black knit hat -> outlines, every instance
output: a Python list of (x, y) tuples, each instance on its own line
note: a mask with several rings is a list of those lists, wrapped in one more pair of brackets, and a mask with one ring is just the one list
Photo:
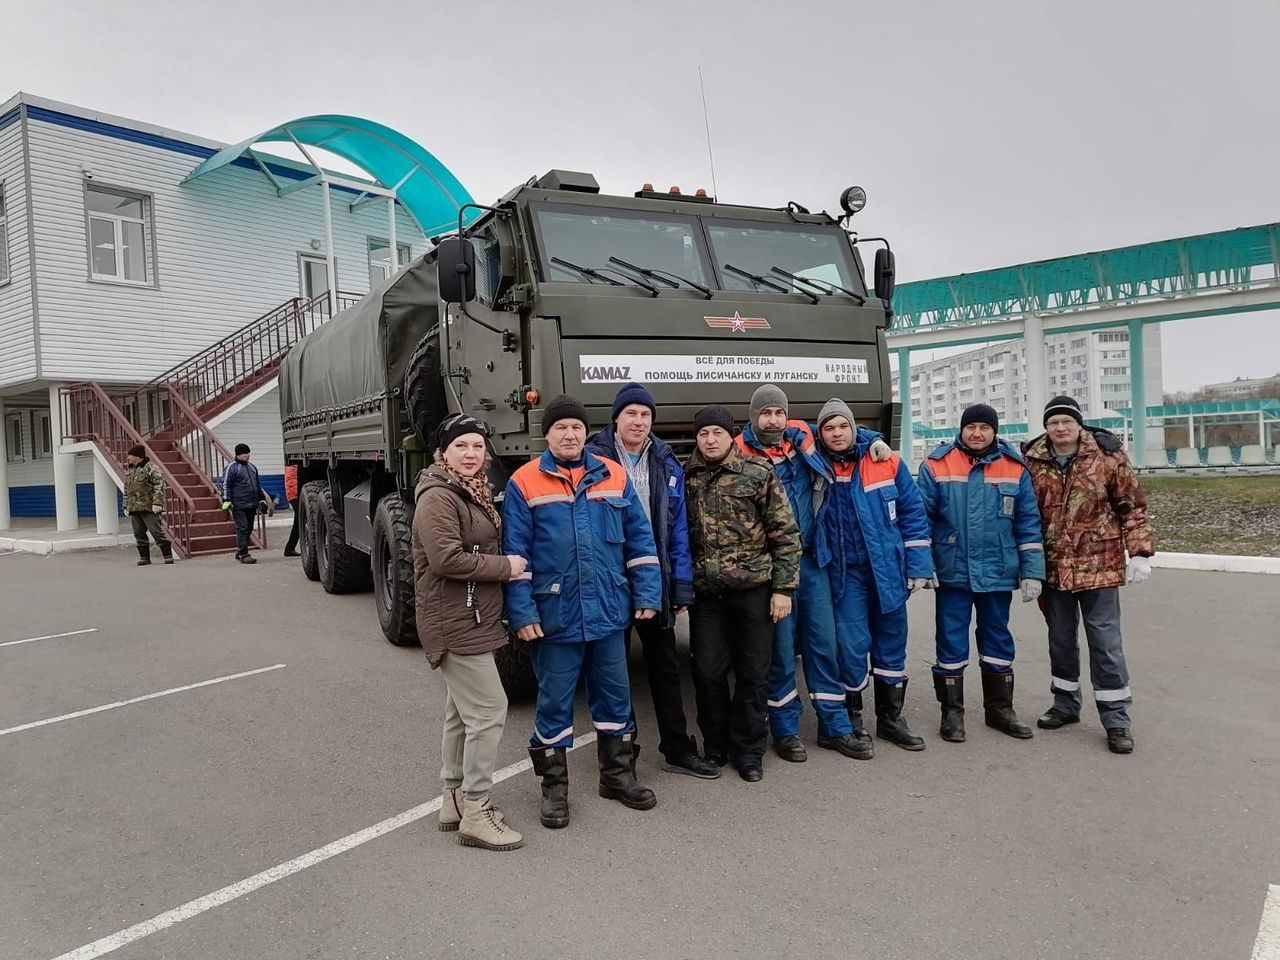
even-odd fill
[(129, 448), (128, 455), (144, 459), (148, 457), (145, 447), (141, 444), (135, 444)]
[(990, 405), (980, 403), (970, 405), (963, 411), (960, 423), (961, 429), (972, 423), (981, 423), (989, 425), (997, 434), (999, 429), (999, 420), (997, 412)]
[(731, 411), (723, 405), (713, 404), (702, 407), (696, 412), (693, 419), (693, 429), (695, 436), (706, 426), (719, 426), (732, 436), (734, 431), (734, 423)]
[(558, 421), (564, 419), (579, 419), (587, 428), (591, 427), (587, 410), (581, 402), (565, 394), (561, 394), (553, 398), (547, 405), (544, 410), (541, 422), (542, 435), (545, 437), (552, 426)]
[(436, 432), (436, 449), (442, 451), (448, 448), (458, 437), (473, 433), (487, 438), (488, 432), (484, 424), (472, 417), (461, 413), (447, 417)]
[(238, 456), (251, 453), (250, 447), (244, 443), (240, 443), (235, 446), (234, 451), (235, 456)]
[(643, 384), (631, 382), (620, 388), (615, 397), (611, 408), (610, 415), (612, 421), (616, 421), (621, 411), (626, 407), (634, 404), (647, 406), (656, 419), (656, 405), (653, 395)]
[(1080, 406), (1076, 400), (1064, 395), (1055, 397), (1048, 402), (1044, 410), (1043, 422), (1046, 426), (1050, 418), (1059, 415), (1066, 415), (1071, 417), (1083, 426), (1083, 418)]

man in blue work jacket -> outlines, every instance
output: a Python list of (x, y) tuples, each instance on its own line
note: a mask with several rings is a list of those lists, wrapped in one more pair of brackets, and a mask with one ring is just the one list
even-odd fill
[(940, 737), (951, 742), (965, 741), (963, 679), (968, 660), (971, 617), (976, 610), (976, 636), (982, 680), (986, 724), (1013, 737), (1027, 740), (1033, 736), (1031, 728), (1017, 717), (1013, 704), (1015, 646), (1008, 624), (1013, 589), (1020, 588), (1024, 603), (1038, 598), (1045, 575), (1040, 513), (1029, 470), (1023, 458), (1005, 441), (997, 439), (999, 424), (995, 409), (985, 404), (975, 404), (963, 411), (958, 438), (937, 448), (920, 466), (917, 479), (932, 528), (933, 552), (938, 581), (936, 601), (936, 663), (933, 669), (935, 692), (941, 707)]
[(632, 713), (624, 635), (633, 620), (651, 620), (662, 605), (662, 579), (652, 529), (626, 471), (618, 464), (585, 451), (589, 414), (580, 402), (562, 394), (547, 403), (541, 425), (548, 449), (541, 457), (518, 468), (507, 485), (502, 517), (503, 553), (522, 556), (529, 562), (526, 572), (504, 585), (509, 626), (528, 644), (539, 687), (529, 754), (542, 785), (541, 822), (550, 829), (569, 824), (567, 749), (573, 742), (573, 702), (579, 676), (585, 676), (588, 703), (596, 731), (600, 772), (599, 793), (634, 809), (647, 810), (657, 805), (654, 792), (637, 784), (632, 763)]

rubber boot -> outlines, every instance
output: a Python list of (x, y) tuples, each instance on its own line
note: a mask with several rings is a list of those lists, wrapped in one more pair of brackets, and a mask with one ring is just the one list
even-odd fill
[(982, 677), (986, 725), (1018, 739), (1029, 739), (1033, 737), (1032, 728), (1018, 718), (1013, 706), (1014, 676), (1012, 672), (998, 673), (983, 670)]
[(139, 566), (151, 565), (149, 545), (137, 545), (139, 557), (137, 564)]
[(463, 798), (462, 817), (458, 828), (459, 842), (463, 845), (474, 846), (493, 851), (509, 851), (523, 846), (524, 840), (521, 834), (506, 824), (502, 814), (493, 805), (490, 797), (486, 796), (477, 800)]
[(169, 565), (173, 565), (174, 561), (171, 543), (165, 543), (160, 545), (161, 553), (163, 557), (164, 564)]
[(849, 693), (846, 697), (846, 709), (853, 728), (853, 736), (870, 744), (873, 739), (871, 735), (863, 726), (863, 696), (861, 691), (854, 693)]
[(442, 804), (439, 812), (438, 829), (442, 832), (449, 832), (457, 830), (462, 819), (462, 806), (463, 798), (459, 787), (446, 787), (442, 794)]
[(945, 742), (964, 742), (966, 738), (964, 724), (963, 676), (940, 676), (935, 674), (933, 678), (936, 697), (941, 706), (940, 736)]
[(567, 756), (565, 748), (538, 748), (530, 747), (529, 751), (535, 774), (541, 779), (541, 790), (540, 821), (545, 828), (554, 829), (566, 827), (570, 820), (568, 796), (568, 781)]
[(925, 749), (924, 740), (910, 730), (902, 715), (907, 680), (904, 678), (900, 684), (891, 685), (877, 678), (874, 683), (875, 695), (875, 709), (877, 721), (876, 735), (906, 750), (917, 751)]
[(625, 736), (598, 736), (597, 749), (600, 773), (599, 795), (607, 799), (616, 799), (624, 805), (637, 810), (648, 810), (656, 806), (656, 796), (651, 789), (639, 785), (632, 770), (634, 755), (630, 738)]

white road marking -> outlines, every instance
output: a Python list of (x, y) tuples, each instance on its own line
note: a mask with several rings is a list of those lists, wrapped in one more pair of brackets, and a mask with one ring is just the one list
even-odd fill
[(1250, 960), (1280, 960), (1280, 885), (1271, 884), (1264, 904), (1257, 937)]
[[(53, 960), (92, 960), (217, 907), (223, 905), (437, 812), (441, 805), (441, 798), (437, 797), (373, 825), (173, 909), (59, 956)], [(532, 768), (530, 760), (526, 758), (501, 769), (494, 774), (495, 784)], [(571, 750), (593, 743), (597, 737), (594, 732), (577, 739)]]
[(89, 628), (74, 631), (5, 642), (0, 642), (0, 647), (5, 647), (33, 642), (43, 640), (75, 636), (97, 632), (99, 628)]
[(286, 664), (281, 663), (270, 666), (212, 679), (86, 709), (46, 719), (31, 722), (0, 730), (0, 736), (6, 735), (109, 710), (152, 699), (258, 674), (283, 668)]

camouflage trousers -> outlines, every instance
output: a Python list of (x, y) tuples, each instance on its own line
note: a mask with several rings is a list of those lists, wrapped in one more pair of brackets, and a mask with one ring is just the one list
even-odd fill
[(1076, 716), (1082, 711), (1078, 630), (1082, 616), (1089, 652), (1090, 679), (1099, 716), (1104, 729), (1125, 728), (1131, 726), (1128, 712), (1132, 700), (1120, 626), (1119, 588), (1114, 587), (1072, 592), (1059, 591), (1046, 586), (1042, 596), (1048, 631), (1051, 672), (1051, 690), (1057, 712), (1069, 716)]

